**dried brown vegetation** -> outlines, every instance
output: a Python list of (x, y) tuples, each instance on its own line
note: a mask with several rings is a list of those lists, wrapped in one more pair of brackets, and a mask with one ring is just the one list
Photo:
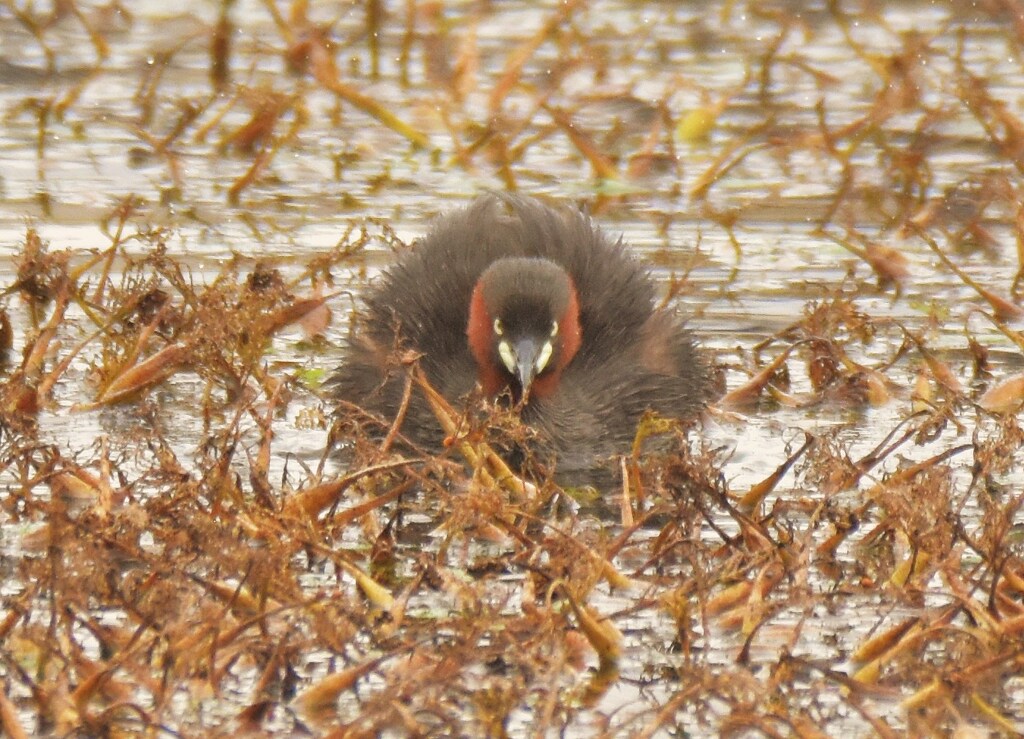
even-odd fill
[[(534, 25), (517, 36), (514, 11), (495, 3), (363, 2), (354, 23), (307, 2), (218, 3), (212, 16), (157, 38), (119, 105), (97, 113), (85, 102), (112, 73), (106, 65), (142, 21), (118, 3), (54, 2), (52, 7), (2, 0), (0, 29), (28, 36), (42, 63), (0, 57), (2, 78), (36, 91), (2, 113), (3, 126), (19, 130), (40, 172), (0, 294), (0, 686), (0, 727), (5, 735), (379, 735), (627, 734), (827, 735), (1024, 731), (1024, 574), (1020, 318), (1024, 263), (1024, 132), (998, 55), (1021, 55), (1024, 7), (1012, 1), (949, 5), (917, 30), (896, 30), (881, 4), (832, 3), (801, 14), (794, 3), (728, 3), (685, 16), (686, 3), (626, 4), (579, 0), (529, 8)], [(645, 418), (615, 490), (565, 490), (548, 477), (520, 480), (485, 442), (525, 432), (506, 416), (466, 433), (459, 414), (421, 380), (412, 357), (399, 357), (411, 393), (425, 393), (453, 442), (446, 451), (411, 448), (391, 420), (350, 413), (338, 423), (320, 381), (369, 250), (407, 245), (370, 217), (339, 225), (336, 245), (315, 255), (250, 257), (250, 244), (230, 244), (231, 257), (200, 267), (181, 243), (227, 211), (260, 238), (289, 231), (288, 209), (324, 171), (346, 186), (331, 213), (444, 171), (524, 190), (558, 180), (554, 160), (593, 176), (593, 208), (613, 212), (649, 197), (674, 203), (653, 219), (668, 233), (684, 200), (727, 248), (715, 300), (730, 301), (753, 254), (752, 228), (772, 216), (834, 255), (828, 277), (789, 286), (803, 305), (778, 328), (718, 343), (728, 386), (702, 434)], [(82, 140), (111, 123), (131, 141), (129, 163), (154, 171), (155, 192), (122, 197), (100, 217), (90, 249), (45, 240), (60, 195), (43, 166), (64, 139)], [(673, 67), (681, 43), (699, 60), (726, 50), (742, 63), (726, 85)], [(631, 36), (607, 27), (606, 8), (651, 14)], [(698, 257), (657, 256), (687, 279), (701, 267)], [(293, 452), (307, 430), (332, 441), (314, 455)], [(841, 49), (842, 66), (808, 52), (822, 36)], [(864, 80), (854, 104), (830, 92), (851, 77)], [(762, 192), (764, 182), (813, 191), (787, 199)], [(94, 424), (95, 433), (60, 436), (69, 418)], [(967, 149), (974, 165), (950, 171), (948, 151)], [(78, 32), (87, 42), (70, 58), (63, 35)], [(508, 28), (508, 40), (481, 36), (489, 22)], [(945, 286), (939, 298), (914, 288), (915, 280)], [(191, 175), (208, 158), (221, 177)], [(245, 207), (210, 214), (212, 201)], [(979, 63), (979, 46), (1002, 50)]]

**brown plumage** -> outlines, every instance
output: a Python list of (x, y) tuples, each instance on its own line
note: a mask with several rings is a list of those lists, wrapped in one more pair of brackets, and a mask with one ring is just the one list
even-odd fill
[[(648, 408), (673, 419), (691, 417), (705, 404), (710, 392), (709, 367), (673, 311), (656, 308), (656, 288), (646, 268), (577, 211), (553, 209), (533, 199), (509, 195), (487, 195), (439, 220), (429, 234), (383, 276), (365, 298), (366, 308), (334, 380), (338, 398), (390, 420), (397, 412), (406, 378), (395, 359), (395, 346), (422, 353), (421, 366), (430, 382), (456, 406), (479, 384), (487, 395), (519, 404), (521, 419), (538, 432), (532, 451), (553, 459), (562, 474), (584, 471), (614, 454), (628, 451), (641, 416)], [(400, 431), (419, 444), (437, 448), (443, 438), (438, 424), (417, 391)]]

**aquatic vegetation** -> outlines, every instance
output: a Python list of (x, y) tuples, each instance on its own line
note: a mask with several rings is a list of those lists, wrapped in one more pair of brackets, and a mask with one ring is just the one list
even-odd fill
[[(0, 543), (0, 726), (6, 735), (299, 733), (334, 735), (716, 734), (1019, 733), (1024, 729), (1024, 540), (1021, 536), (1021, 351), (1023, 125), (1018, 115), (1020, 29), (1013, 3), (795, 7), (785, 3), (361, 3), (188, 3), (157, 18), (118, 3), (26, 3), (0, 2), (0, 144), (12, 153), (0, 179)], [(647, 415), (611, 489), (563, 488), (542, 473), (515, 475), (499, 451), (531, 433), (500, 407), (484, 422), (433, 392), (412, 355), (395, 357), (407, 395), (426, 398), (447, 440), (440, 451), (406, 443), (393, 419), (358, 411), (337, 416), (322, 380), (334, 365), (367, 281), (435, 213), (487, 186), (583, 199), (609, 234), (624, 225), (718, 360), (720, 394), (696, 428)]]

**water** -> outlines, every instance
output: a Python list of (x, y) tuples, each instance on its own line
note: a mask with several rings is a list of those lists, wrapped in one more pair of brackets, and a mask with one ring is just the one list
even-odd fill
[[(680, 305), (735, 389), (754, 372), (757, 345), (800, 321), (811, 306), (845, 298), (872, 323), (873, 339), (843, 344), (851, 361), (881, 371), (890, 382), (887, 401), (872, 405), (814, 391), (802, 354), (792, 356), (787, 396), (707, 418), (700, 439), (719, 453), (721, 475), (731, 492), (742, 493), (773, 472), (808, 434), (830, 435), (854, 461), (869, 453), (910, 414), (912, 388), (923, 354), (899, 349), (911, 335), (942, 359), (976, 399), (984, 383), (973, 378), (967, 336), (988, 348), (994, 382), (1020, 371), (1020, 348), (976, 311), (985, 304), (904, 225), (916, 216), (962, 269), (988, 289), (1007, 297), (1018, 268), (1016, 215), (1020, 182), (1013, 137), (1020, 106), (1019, 45), (1011, 23), (949, 3), (914, 3), (831, 12), (822, 4), (579, 3), (579, 4), (534, 51), (494, 117), (488, 112), (493, 88), (511, 58), (562, 6), (527, 3), (421, 5), (406, 44), (406, 4), (391, 4), (379, 31), (379, 77), (373, 78), (365, 9), (355, 4), (315, 4), (309, 20), (330, 29), (339, 76), (427, 135), (427, 151), (338, 99), (308, 74), (290, 74), (281, 52), (305, 27), (282, 31), (261, 2), (235, 2), (231, 85), (217, 92), (210, 82), (208, 40), (219, 6), (205, 2), (79, 7), (110, 50), (101, 62), (83, 24), (69, 15), (40, 31), (41, 43), (6, 5), (0, 12), (0, 279), (11, 285), (27, 225), (77, 263), (111, 243), (113, 208), (127, 197), (139, 199), (127, 231), (162, 229), (164, 246), (196, 285), (210, 284), (238, 254), (246, 271), (257, 258), (298, 279), (307, 263), (365, 225), (371, 237), (358, 257), (332, 266), (335, 319), (317, 346), (292, 329), (275, 339), (268, 356), (277, 375), (335, 364), (355, 292), (393, 259), (383, 222), (405, 243), (425, 233), (432, 217), (490, 187), (587, 202), (604, 229), (622, 235), (664, 281), (687, 274)], [(870, 724), (821, 669), (791, 666), (791, 657), (851, 675), (850, 653), (871, 635), (910, 617), (933, 619), (957, 603), (956, 589), (938, 573), (921, 584), (920, 599), (887, 585), (879, 541), (905, 557), (915, 518), (892, 501), (864, 508), (866, 490), (905, 466), (996, 431), (964, 402), (949, 405), (952, 422), (930, 443), (903, 445), (850, 490), (832, 493), (799, 463), (767, 500), (773, 536), (804, 541), (763, 625), (751, 635), (723, 626), (696, 606), (728, 582), (757, 578), (769, 555), (722, 539), (744, 533), (721, 506), (686, 529), (703, 557), (720, 547), (737, 560), (735, 573), (714, 559), (688, 565), (685, 543), (657, 569), (645, 568), (653, 543), (639, 534), (615, 563), (640, 581), (626, 593), (599, 586), (588, 602), (626, 633), (619, 677), (589, 705), (561, 714), (543, 702), (551, 695), (579, 698), (588, 672), (545, 673), (553, 692), (516, 693), (507, 728), (516, 732), (543, 723), (582, 731), (711, 730), (748, 711), (765, 719), (765, 695), (831, 733), (866, 732)], [(141, 405), (71, 413), (68, 409), (93, 397), (89, 378), (100, 358), (95, 342), (74, 361), (38, 418), (37, 441), (94, 466), (101, 435), (116, 447), (158, 419), (167, 446), (186, 467), (202, 465), (202, 443), (231, 417), (204, 419), (195, 402), (208, 388), (196, 373), (179, 373)], [(327, 430), (302, 424), (303, 415), (329, 410), (313, 391), (301, 394), (275, 418), (269, 479), (285, 488), (322, 463)], [(2, 526), (6, 599), (29, 591), (19, 572), (26, 523), (42, 520), (15, 498), (16, 469), (9, 466)], [(970, 477), (974, 456), (960, 453), (948, 464), (966, 549), (988, 534), (993, 510)], [(255, 108), (274, 99), (284, 108), (271, 135), (277, 148), (268, 165), (231, 199), (255, 157), (230, 145)], [(904, 731), (920, 720), (897, 704), (928, 680), (898, 661), (882, 691), (857, 696), (866, 712)], [(899, 289), (878, 289), (866, 263), (821, 233), (876, 241), (905, 255), (910, 278)], [(495, 618), (512, 630), (526, 572), (513, 569), (509, 583), (474, 579)], [(254, 662), (232, 672), (238, 692), (210, 702), (200, 726), (216, 726), (245, 707), (258, 673)], [(861, 513), (860, 528), (836, 550), (838, 577), (814, 565), (814, 552), (848, 511)], [(618, 173), (613, 182), (599, 180), (590, 161), (558, 125), (552, 111), (564, 111)], [(341, 716), (376, 715), (372, 695), (398, 683), (399, 658), (341, 707)], [(705, 141), (681, 141), (673, 129), (688, 111), (717, 103), (723, 108)], [(691, 656), (680, 656), (678, 627), (660, 601), (679, 587), (690, 600)], [(453, 679), (454, 714), (480, 717), (458, 690), (483, 682), (499, 693), (500, 675), (468, 671)], [(986, 698), (1021, 729), (1020, 686), (1000, 680)], [(352, 598), (337, 572), (326, 565), (301, 585), (305, 593)], [(419, 626), (460, 611), (445, 590), (416, 604)], [(14, 359), (31, 334), (27, 308), (11, 295), (4, 302), (14, 329)], [(934, 638), (928, 658), (955, 679), (959, 641)], [(984, 590), (992, 583), (951, 546), (946, 570)], [(333, 653), (312, 639), (301, 679), (327, 675)], [(123, 473), (145, 498), (148, 453), (123, 454)], [(82, 306), (72, 306), (57, 354), (90, 331)], [(347, 656), (357, 663), (380, 645), (372, 629), (357, 624)], [(37, 712), (10, 666), (1, 667), (28, 725)], [(369, 532), (348, 528), (332, 544), (361, 559)], [(417, 548), (437, 552), (437, 537), (400, 543), (405, 583)], [(973, 726), (985, 726), (966, 687), (955, 703)], [(442, 564), (462, 574), (482, 555), (470, 547)], [(993, 476), (1011, 496), (1021, 483), (1018, 464)], [(179, 689), (167, 722), (187, 726), (187, 702)], [(151, 252), (153, 240), (126, 240), (123, 253), (137, 258)], [(658, 713), (689, 688), (699, 695), (668, 717)], [(261, 440), (256, 420), (245, 419), (243, 440), (251, 452)], [(795, 339), (780, 335), (757, 358), (763, 364)], [(992, 239), (977, 249), (956, 235), (970, 227)], [(770, 681), (780, 664), (800, 674), (780, 688)], [(998, 108), (970, 98), (980, 79)], [(1004, 546), (1011, 565), (1021, 556), (1019, 534)], [(604, 523), (580, 534), (600, 541)], [(835, 335), (858, 331), (855, 315)], [(749, 635), (749, 661), (736, 663)], [(959, 185), (968, 196), (943, 201)]]

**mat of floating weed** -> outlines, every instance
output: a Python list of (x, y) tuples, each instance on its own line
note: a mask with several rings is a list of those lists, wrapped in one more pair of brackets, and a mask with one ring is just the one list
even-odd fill
[[(1024, 728), (1024, 567), (1021, 520), (1021, 203), (1020, 28), (1014, 3), (809, 4), (580, 1), (480, 3), (95, 3), (0, 3), (0, 568), (0, 724), (7, 735), (373, 733), (421, 735), (630, 734), (1020, 733)], [(721, 367), (721, 398), (694, 429), (647, 418), (633, 453), (616, 462), (625, 482), (596, 492), (510, 477), (484, 441), (519, 431), (507, 416), (438, 450), (417, 449), (367, 423), (336, 424), (325, 378), (336, 365), (363, 286), (428, 228), (429, 219), (489, 187), (579, 202), (652, 265), (667, 300), (676, 302)], [(408, 363), (410, 392), (427, 393)]]

